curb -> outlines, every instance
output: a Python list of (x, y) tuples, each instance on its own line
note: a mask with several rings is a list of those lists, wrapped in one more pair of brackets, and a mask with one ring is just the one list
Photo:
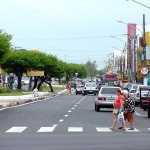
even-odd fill
[(36, 101), (48, 98), (52, 98), (58, 95), (64, 94), (67, 90), (66, 88), (65, 90), (63, 90), (59, 92), (56, 94), (45, 94), (41, 96), (37, 97), (23, 98), (24, 99), (19, 98), (18, 100), (18, 98), (16, 99), (12, 98), (13, 101), (9, 100), (11, 101), (0, 101), (1, 105), (0, 103), (0, 109), (2, 109), (6, 107), (11, 107), (24, 104), (27, 103)]

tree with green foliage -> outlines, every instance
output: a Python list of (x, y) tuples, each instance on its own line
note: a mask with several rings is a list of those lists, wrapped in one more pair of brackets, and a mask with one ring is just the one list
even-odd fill
[(6, 31), (0, 30), (0, 64), (2, 62), (2, 58), (8, 53), (6, 52), (9, 52), (11, 46), (11, 42), (12, 36), (5, 32)]
[(87, 76), (87, 71), (84, 65), (80, 64), (77, 64), (69, 63), (67, 64), (66, 65), (66, 81), (68, 82), (70, 78), (71, 78), (75, 77), (75, 73), (78, 73), (78, 77), (81, 78), (83, 78)]
[(44, 53), (39, 53), (31, 51), (10, 51), (5, 58), (4, 62), (2, 64), (2, 68), (6, 69), (6, 70), (9, 74), (10, 72), (15, 73), (18, 78), (18, 87), (16, 88), (21, 89), (21, 81), (23, 73), (26, 73), (28, 69), (41, 70), (43, 70), (44, 69), (45, 55)]
[(93, 77), (97, 75), (97, 68), (96, 70), (97, 66), (96, 61), (93, 61), (93, 62), (89, 60), (88, 60), (85, 65), (86, 68), (88, 72), (88, 76), (91, 77)]
[[(61, 78), (64, 74), (64, 65), (62, 61), (58, 60), (56, 56), (50, 55), (46, 55), (45, 53), (30, 51), (12, 51), (8, 53), (8, 54), (5, 58), (5, 60), (2, 65), (2, 67), (6, 69), (8, 73), (12, 72), (16, 74), (18, 78), (18, 84), (17, 88), (20, 89), (21, 89), (21, 81), (23, 73), (27, 73), (28, 70), (33, 70), (44, 71), (44, 76), (40, 76), (34, 77), (34, 84), (33, 89), (37, 87), (38, 89), (38, 91), (43, 83), (44, 82), (48, 83), (52, 92), (53, 92), (53, 90), (51, 84), (51, 78), (54, 77)], [(31, 88), (31, 84), (29, 84), (29, 89)]]

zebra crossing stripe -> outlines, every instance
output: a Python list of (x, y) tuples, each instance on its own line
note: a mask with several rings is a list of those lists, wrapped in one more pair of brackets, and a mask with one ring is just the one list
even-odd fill
[(27, 127), (13, 127), (9, 129), (5, 132), (10, 133), (20, 133), (24, 131)]
[(83, 132), (83, 127), (68, 127), (68, 132)]
[(150, 130), (150, 128), (147, 129)]
[(101, 128), (102, 127), (96, 127), (97, 132), (111, 132), (113, 131), (108, 128), (103, 128), (105, 127)]
[(48, 132), (53, 132), (55, 128), (56, 127), (42, 127), (36, 132), (41, 132), (39, 133), (43, 132), (45, 133)]
[(140, 132), (138, 129), (134, 128), (134, 130), (128, 130), (129, 128), (128, 129), (127, 127), (126, 132)]

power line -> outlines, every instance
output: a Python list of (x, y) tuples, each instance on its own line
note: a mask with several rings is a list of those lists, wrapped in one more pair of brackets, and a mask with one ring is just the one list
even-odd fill
[[(109, 35), (105, 36), (91, 36), (87, 37), (89, 36), (85, 37), (78, 37), (64, 38), (48, 38), (44, 37), (36, 38), (12, 38), (15, 40), (42, 40), (40, 39), (45, 40), (80, 40), (84, 39), (82, 40), (87, 39), (94, 39), (105, 38), (109, 38), (110, 36), (111, 35), (107, 36)], [(121, 35), (113, 35), (116, 36), (125, 36), (123, 34)]]

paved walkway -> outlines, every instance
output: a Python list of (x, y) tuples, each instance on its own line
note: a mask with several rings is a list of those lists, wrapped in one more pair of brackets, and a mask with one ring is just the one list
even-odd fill
[(61, 91), (56, 94), (54, 94), (47, 92), (38, 92), (38, 94), (30, 94), (26, 95), (12, 96), (0, 96), (0, 108), (8, 107), (22, 104), (27, 103), (33, 101), (41, 100), (49, 97), (53, 97), (53, 96), (62, 94), (67, 92), (67, 89), (65, 89)]

